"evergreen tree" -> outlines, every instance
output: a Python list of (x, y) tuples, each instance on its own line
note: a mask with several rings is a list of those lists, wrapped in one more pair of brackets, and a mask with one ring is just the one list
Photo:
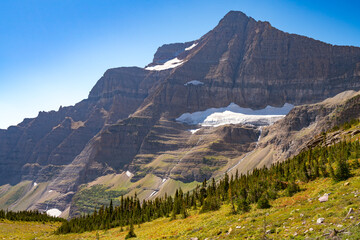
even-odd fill
[(131, 220), (130, 227), (129, 231), (125, 238), (126, 239), (132, 238), (136, 237), (136, 235), (134, 231), (134, 227), (132, 222)]
[(269, 203), (268, 199), (265, 195), (264, 193), (260, 198), (258, 202), (257, 203), (257, 207), (260, 209), (266, 209), (271, 207)]
[(251, 208), (249, 203), (245, 198), (241, 197), (238, 201), (238, 211), (243, 212), (241, 213), (249, 212)]
[(342, 159), (339, 159), (337, 162), (337, 167), (335, 173), (335, 179), (338, 181), (340, 181), (348, 179), (350, 176), (350, 171), (348, 165), (346, 161)]
[(289, 197), (293, 196), (296, 193), (300, 191), (300, 187), (293, 181), (292, 181), (288, 183), (286, 190), (286, 195)]

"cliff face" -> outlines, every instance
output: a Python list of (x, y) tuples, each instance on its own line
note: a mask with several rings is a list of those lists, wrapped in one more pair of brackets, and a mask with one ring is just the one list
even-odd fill
[(108, 70), (91, 91), (88, 99), (84, 100), (72, 107), (68, 107), (60, 108), (59, 111), (41, 112), (35, 119), (26, 119), (17, 126), (13, 126), (6, 130), (1, 130), (0, 135), (0, 185), (8, 183), (14, 184), (22, 180), (46, 181), (50, 179), (62, 170), (67, 164), (71, 163), (74, 159), (84, 148), (87, 143), (103, 128), (105, 124), (112, 124), (127, 117), (136, 110), (147, 96), (151, 89), (161, 77), (162, 73), (150, 73), (140, 68), (119, 68)]
[[(231, 12), (222, 19), (217, 27), (196, 41), (185, 44), (166, 45), (158, 49), (160, 53), (155, 54), (154, 63), (166, 62), (171, 57), (175, 56), (183, 63), (177, 67), (161, 71), (152, 70), (148, 72), (168, 72), (169, 74), (144, 101), (134, 114), (128, 120), (110, 127), (106, 132), (99, 134), (99, 140), (94, 144), (102, 151), (97, 152), (96, 160), (105, 159), (111, 159), (117, 162), (123, 161), (130, 163), (142, 151), (143, 147), (149, 145), (147, 136), (160, 127), (160, 118), (171, 119), (179, 117), (182, 113), (199, 111), (214, 107), (224, 107), (233, 102), (243, 107), (258, 108), (263, 108), (268, 105), (281, 106), (286, 103), (297, 105), (318, 102), (348, 89), (360, 89), (360, 77), (359, 72), (360, 48), (334, 46), (302, 36), (285, 33), (274, 28), (268, 22), (258, 22), (239, 12)], [(140, 129), (139, 134), (135, 136), (134, 129)], [(188, 84), (195, 80), (200, 84)]]
[[(240, 125), (214, 128), (202, 128), (193, 135), (189, 131), (200, 126), (187, 126), (174, 120), (183, 113), (227, 106), (231, 103), (254, 109), (261, 109), (267, 106), (281, 106), (287, 103), (298, 105), (318, 102), (344, 91), (360, 89), (360, 48), (354, 47), (335, 46), (298, 35), (285, 33), (272, 27), (269, 23), (256, 21), (240, 12), (229, 12), (215, 28), (196, 41), (164, 45), (155, 53), (154, 60), (146, 68), (128, 67), (107, 70), (91, 91), (87, 99), (71, 107), (60, 108), (59, 111), (40, 112), (37, 118), (24, 120), (21, 124), (0, 131), (0, 185), (28, 180), (47, 183), (47, 190), (61, 194), (52, 198), (54, 204), (63, 210), (68, 207), (72, 197), (80, 184), (87, 183), (102, 175), (130, 170), (136, 175), (130, 181), (137, 181), (149, 173), (163, 179), (171, 179), (185, 182), (200, 181), (228, 170), (240, 156), (254, 149), (259, 133), (258, 129)], [(282, 123), (298, 131), (304, 127), (303, 121), (313, 121), (319, 115), (324, 116), (330, 113), (333, 109), (311, 111), (305, 107), (296, 110), (301, 118), (290, 124)], [(45, 207), (42, 199), (27, 207)], [(260, 142), (264, 148), (280, 138), (272, 137), (270, 142)], [(286, 150), (287, 142), (276, 145)], [(277, 131), (264, 129), (268, 136)], [(285, 140), (291, 143), (291, 139), (285, 132)], [(270, 159), (282, 159), (285, 155), (280, 155)]]
[[(274, 28), (268, 22), (258, 22), (238, 12), (230, 12), (220, 22), (216, 28), (198, 40), (196, 47), (179, 55), (185, 63), (173, 71), (159, 93), (153, 97), (155, 103), (164, 107), (176, 117), (179, 113), (197, 111), (206, 109), (210, 106), (222, 107), (234, 102), (243, 107), (262, 108), (268, 105), (279, 106), (287, 102), (296, 105), (317, 102), (349, 89), (360, 89), (360, 49), (355, 47), (346, 47), (334, 46), (302, 36), (285, 33)], [(202, 81), (202, 85), (183, 85), (192, 80)]]

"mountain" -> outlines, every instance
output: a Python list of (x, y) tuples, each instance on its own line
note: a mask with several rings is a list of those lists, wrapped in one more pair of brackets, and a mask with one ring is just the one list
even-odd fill
[[(95, 185), (105, 186), (107, 195), (110, 190), (117, 196), (137, 193), (141, 199), (153, 198), (167, 193), (172, 195), (176, 187), (190, 189), (205, 178), (218, 178), (225, 172), (237, 169), (243, 171), (282, 160), (298, 152), (309, 139), (312, 129), (318, 133), (318, 126), (329, 127), (337, 123), (331, 116), (355, 96), (356, 92), (348, 92), (338, 96), (331, 104), (326, 99), (348, 90), (360, 91), (360, 48), (347, 46), (335, 46), (302, 36), (286, 33), (276, 29), (267, 22), (257, 21), (240, 12), (230, 11), (214, 29), (195, 41), (163, 45), (155, 54), (153, 62), (144, 68), (128, 67), (109, 69), (90, 91), (89, 97), (74, 106), (61, 108), (57, 111), (41, 112), (35, 119), (26, 119), (18, 125), (0, 131), (0, 208), (21, 209), (60, 209), (62, 216), (75, 215), (84, 210), (85, 204), (79, 204), (96, 191)], [(286, 117), (272, 124), (290, 112)], [(351, 111), (343, 116), (348, 118)]]

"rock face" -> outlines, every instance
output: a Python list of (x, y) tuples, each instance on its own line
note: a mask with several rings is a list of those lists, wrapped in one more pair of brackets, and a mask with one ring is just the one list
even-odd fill
[[(232, 102), (242, 107), (260, 109), (269, 105), (279, 107), (287, 103), (298, 105), (318, 102), (344, 91), (360, 89), (360, 48), (355, 47), (335, 46), (294, 34), (289, 34), (276, 29), (266, 22), (256, 21), (240, 12), (229, 12), (214, 29), (196, 41), (164, 45), (158, 49), (150, 66), (164, 65), (162, 70), (149, 70), (135, 67), (108, 69), (91, 91), (88, 98), (73, 106), (61, 108), (57, 111), (41, 112), (35, 119), (26, 119), (18, 125), (0, 131), (0, 185), (9, 184), (13, 185), (25, 180), (46, 182), (48, 191), (53, 190), (60, 194), (53, 198), (59, 201), (50, 206), (64, 211), (69, 205), (72, 196), (81, 184), (89, 182), (102, 175), (130, 170), (135, 174), (131, 181), (136, 181), (150, 173), (165, 179), (170, 178), (184, 182), (199, 181), (224, 172), (234, 164), (235, 159), (254, 149), (260, 133), (258, 129), (246, 126), (230, 125), (214, 128), (204, 128), (193, 134), (188, 131), (197, 127), (174, 122), (176, 118), (187, 112), (201, 111), (214, 107), (226, 107)], [(333, 108), (319, 109), (313, 106), (294, 109), (288, 116), (302, 116), (297, 119), (289, 117), (283, 122), (289, 131), (299, 131), (308, 123), (315, 121), (319, 114), (323, 117), (331, 113)], [(270, 127), (263, 132), (264, 139), (260, 146), (283, 140), (271, 135), (275, 132)], [(177, 57), (178, 65), (166, 68), (166, 62)], [(285, 138), (288, 142), (280, 144), (285, 152), (291, 139)], [(346, 115), (357, 115), (354, 105)], [(269, 160), (283, 159), (285, 153)], [(36, 206), (45, 206), (44, 201), (39, 200)], [(210, 154), (217, 157), (209, 159)]]
[(109, 69), (93, 88), (89, 95), (89, 98), (71, 107), (60, 108), (59, 111), (41, 112), (35, 119), (26, 119), (17, 126), (12, 126), (7, 130), (0, 130), (0, 185), (8, 183), (13, 184), (26, 179), (46, 181), (50, 179), (73, 160), (84, 148), (87, 143), (103, 128), (105, 124), (112, 124), (127, 117), (137, 109), (147, 96), (151, 89), (161, 77), (164, 73), (158, 72), (150, 73), (140, 68), (119, 68), (117, 69)]
[(333, 97), (318, 103), (298, 106), (294, 108), (288, 113), (286, 117), (269, 126), (262, 128), (261, 137), (254, 152), (247, 157), (235, 168), (241, 173), (245, 173), (251, 169), (258, 168), (268, 165), (275, 162), (281, 161), (297, 154), (303, 150), (320, 144), (325, 145), (330, 145), (344, 139), (344, 133), (351, 135), (357, 134), (359, 130), (341, 133), (337, 131), (324, 137), (321, 133), (329, 130), (336, 126), (341, 125), (351, 120), (360, 118), (360, 92), (350, 91), (346, 91)]
[(193, 42), (180, 43), (166, 44), (158, 48), (157, 51), (154, 56), (153, 61), (152, 63), (147, 66), (152, 66), (165, 63), (167, 61), (173, 59), (177, 57), (185, 52), (187, 48), (191, 47), (194, 42), (196, 41), (191, 41)]
[[(198, 111), (213, 107), (223, 107), (233, 102), (242, 107), (262, 108), (268, 105), (281, 106), (287, 102), (295, 105), (318, 102), (346, 90), (353, 89), (359, 89), (360, 48), (334, 46), (311, 39), (293, 34), (288, 34), (274, 28), (267, 22), (258, 22), (239, 12), (230, 12), (222, 19), (217, 27), (198, 40), (196, 47), (179, 55), (185, 63), (173, 71), (156, 95), (152, 96), (154, 104), (170, 112), (172, 116), (177, 116), (181, 113)], [(191, 85), (183, 86), (188, 82), (197, 79), (205, 84), (195, 86)]]

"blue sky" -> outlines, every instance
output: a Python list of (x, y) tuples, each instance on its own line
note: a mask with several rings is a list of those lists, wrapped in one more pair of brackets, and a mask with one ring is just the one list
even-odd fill
[(72, 105), (86, 97), (95, 83), (108, 68), (124, 66), (144, 66), (151, 61), (156, 49), (163, 44), (168, 43), (195, 40), (213, 28), (229, 10), (238, 10), (258, 20), (268, 21), (274, 26), (284, 31), (304, 35), (333, 44), (360, 46), (360, 3), (356, 1), (319, 1), (300, 0), (296, 1), (277, 0), (273, 1), (225, 0), (212, 1), (194, 0), (65, 0), (0, 0), (0, 128), (6, 128), (10, 125), (16, 125), (26, 117), (36, 117), (39, 111), (57, 110), (61, 106)]

